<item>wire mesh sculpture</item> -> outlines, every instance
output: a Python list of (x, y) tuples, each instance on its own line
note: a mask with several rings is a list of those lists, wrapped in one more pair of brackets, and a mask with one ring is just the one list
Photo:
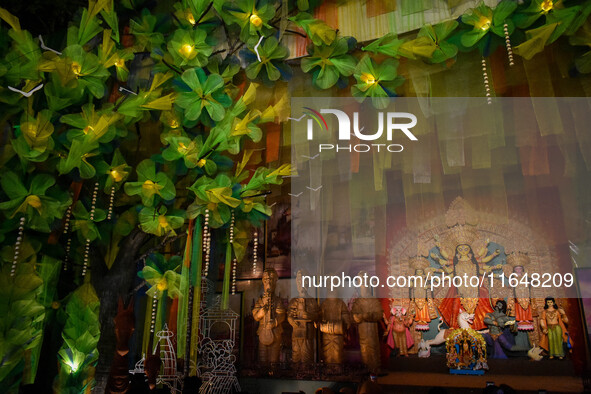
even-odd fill
[[(239, 315), (230, 309), (220, 309), (221, 302), (218, 296), (212, 307), (207, 307), (203, 302), (200, 320), (201, 334), (199, 338), (200, 360), (197, 366), (198, 376), (203, 380), (199, 392), (201, 394), (218, 394), (230, 392), (234, 389), (240, 392), (240, 386), (237, 379), (235, 366), (236, 358), (234, 351), (236, 331), (236, 323)], [(222, 335), (216, 335), (212, 327), (221, 325), (224, 329)]]

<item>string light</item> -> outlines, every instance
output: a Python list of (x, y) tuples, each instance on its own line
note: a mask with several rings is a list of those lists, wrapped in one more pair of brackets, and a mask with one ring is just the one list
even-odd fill
[(156, 290), (153, 297), (152, 302), (151, 319), (150, 332), (153, 333), (155, 328), (156, 310), (158, 301), (157, 297), (158, 295), (158, 291)]
[(68, 265), (69, 257), (71, 246), (71, 235), (69, 235), (69, 228), (72, 211), (72, 206), (70, 205), (67, 210), (65, 216), (65, 218), (63, 234), (68, 234), (68, 237), (65, 250), (65, 254), (63, 270), (66, 271), (68, 270)]
[(16, 267), (17, 263), (20, 253), (20, 246), (22, 242), (23, 238), (24, 230), (25, 219), (26, 220), (24, 216), (20, 217), (19, 225), (17, 239), (16, 239), (14, 255), (10, 273), (10, 277), (14, 277), (16, 273)]
[(116, 186), (112, 186), (111, 189), (109, 207), (107, 216), (107, 220), (110, 220), (112, 216), (113, 207), (114, 203), (115, 187)]
[(253, 262), (252, 271), (253, 275), (255, 275), (257, 270), (258, 256), (258, 232), (255, 228), (253, 243)]
[(482, 63), (483, 79), (486, 92), (487, 102), (490, 106), (491, 103), (492, 105), (491, 92), (487, 71), (487, 63), (485, 58), (483, 57), (482, 59)]
[[(235, 257), (232, 260), (231, 266), (232, 272), (232, 295), (235, 295), (236, 285), (236, 277), (237, 261)], [(234, 240), (234, 234), (235, 216), (233, 211), (231, 216), (230, 231), (230, 235), (229, 240), (230, 244), (233, 244)], [(231, 250), (232, 250), (230, 247), (230, 253), (232, 253)]]
[(209, 265), (210, 255), (210, 241), (209, 218), (209, 209), (205, 209), (205, 216), (203, 234), (202, 248), (205, 254), (204, 261), (204, 267), (203, 276), (206, 277), (208, 276)]
[[(87, 238), (85, 244), (84, 255), (83, 260), (82, 277), (85, 278), (88, 267), (89, 257), (89, 251), (91, 240)], [(90, 214), (90, 221), (94, 221), (94, 217), (99, 184), (100, 183), (96, 182), (93, 193)]]
[(506, 47), (508, 55), (509, 63), (510, 66), (514, 66), (513, 52), (512, 49), (509, 33), (508, 29), (508, 25), (506, 22), (504, 25), (504, 32)]

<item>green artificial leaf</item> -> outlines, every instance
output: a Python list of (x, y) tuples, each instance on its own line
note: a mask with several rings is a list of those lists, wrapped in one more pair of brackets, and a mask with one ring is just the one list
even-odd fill
[(139, 214), (139, 223), (141, 228), (144, 232), (158, 236), (172, 236), (176, 235), (175, 229), (181, 228), (184, 222), (184, 216), (179, 214), (175, 215), (166, 215), (167, 210), (166, 207), (161, 207), (157, 212), (154, 208), (148, 207), (144, 207)]
[[(271, 81), (278, 81), (282, 76), (282, 71), (289, 67), (283, 62), (288, 56), (288, 49), (280, 44), (275, 37), (268, 37), (258, 48), (260, 59), (252, 62), (245, 69), (246, 74), (249, 79), (256, 79), (264, 67), (265, 71), (265, 76)], [(253, 53), (256, 53), (254, 47), (248, 49)]]
[(136, 45), (139, 51), (145, 50), (150, 51), (161, 46), (165, 41), (163, 34), (159, 32), (155, 31), (158, 21), (156, 17), (150, 14), (149, 9), (143, 8), (141, 15), (141, 19), (138, 21), (134, 20), (130, 20), (130, 33), (135, 37)]
[(377, 40), (372, 41), (369, 45), (362, 47), (362, 50), (374, 53), (378, 53), (397, 58), (401, 56), (400, 49), (405, 40), (398, 39), (394, 33), (388, 33)]
[(529, 60), (538, 53), (542, 52), (544, 48), (558, 24), (554, 22), (554, 24), (545, 25), (538, 28), (526, 31), (526, 41), (515, 47), (514, 48), (514, 52), (526, 59)]
[(175, 65), (180, 66), (204, 67), (207, 63), (213, 51), (213, 47), (206, 43), (207, 33), (203, 30), (197, 28), (192, 30), (186, 30), (182, 29), (176, 30), (172, 38), (167, 45), (168, 52), (172, 57)]
[(180, 93), (175, 102), (178, 107), (184, 110), (184, 116), (187, 121), (196, 121), (203, 118), (203, 114), (207, 113), (212, 120), (219, 121), (224, 117), (225, 109), (231, 105), (231, 100), (228, 95), (224, 92), (224, 80), (220, 75), (214, 74), (206, 76), (204, 70), (192, 68), (184, 72), (181, 79), (192, 91)]
[(370, 57), (366, 55), (359, 62), (354, 73), (357, 83), (351, 89), (353, 96), (360, 98), (371, 97), (373, 105), (378, 109), (385, 108), (389, 102), (389, 97), (394, 97), (396, 94), (395, 89), (404, 82), (404, 78), (397, 75), (398, 62), (393, 59), (387, 59), (380, 64), (375, 63)]
[(335, 85), (340, 78), (352, 75), (356, 65), (356, 61), (354, 57), (348, 53), (351, 48), (354, 47), (354, 43), (345, 38), (337, 38), (331, 45), (325, 46), (311, 46), (308, 51), (310, 55), (303, 58), (301, 62), (302, 70), (307, 73), (312, 71), (312, 83), (321, 89), (327, 89)]
[(137, 195), (141, 195), (143, 205), (148, 206), (152, 206), (154, 203), (154, 197), (157, 195), (166, 201), (174, 199), (176, 195), (176, 190), (172, 182), (164, 172), (156, 172), (155, 163), (148, 159), (144, 160), (137, 166), (136, 171), (138, 175), (138, 182), (127, 182), (124, 187), (126, 193), (131, 196)]
[(240, 40), (244, 42), (248, 41), (250, 37), (261, 35), (265, 36), (272, 31), (272, 27), (268, 23), (275, 15), (275, 9), (274, 5), (266, 0), (241, 0), (243, 1), (229, 2), (224, 4), (222, 16), (228, 24), (236, 24), (241, 28)]
[(512, 20), (508, 19), (517, 7), (517, 3), (511, 0), (503, 0), (493, 9), (482, 3), (475, 8), (462, 15), (462, 22), (473, 27), (471, 31), (464, 32), (461, 36), (461, 42), (464, 47), (470, 48), (477, 44), (481, 39), (491, 32), (501, 37), (505, 37), (505, 28), (508, 35), (513, 33), (515, 27)]
[(105, 211), (96, 207), (93, 213), (87, 211), (82, 202), (79, 199), (74, 206), (72, 211), (74, 218), (72, 221), (72, 231), (78, 231), (78, 236), (81, 242), (87, 241), (93, 241), (96, 239), (101, 239), (100, 233), (95, 223), (103, 221), (106, 217)]
[(323, 45), (331, 45), (336, 38), (336, 30), (327, 25), (324, 21), (313, 18), (313, 16), (305, 12), (301, 12), (288, 19), (293, 22), (299, 27), (303, 29), (312, 41), (314, 45), (318, 46)]
[(180, 295), (180, 274), (177, 272), (180, 268), (182, 260), (179, 256), (172, 256), (168, 261), (160, 254), (153, 254), (147, 262), (145, 267), (137, 275), (148, 283), (149, 289), (146, 294), (151, 297), (155, 297), (160, 300), (164, 294), (173, 299)]

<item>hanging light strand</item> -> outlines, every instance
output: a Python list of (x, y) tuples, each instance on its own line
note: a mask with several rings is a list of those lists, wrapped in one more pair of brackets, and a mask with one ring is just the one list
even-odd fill
[[(236, 286), (236, 279), (237, 261), (235, 257), (233, 257), (232, 260), (232, 267), (231, 265), (232, 271), (232, 290), (231, 294), (235, 296)], [(235, 217), (234, 212), (232, 212), (230, 228), (230, 236), (229, 241), (232, 246), (233, 246), (234, 239), (234, 235)], [(233, 248), (230, 248), (230, 253), (232, 249)]]
[(483, 79), (486, 92), (487, 102), (488, 104), (492, 104), (491, 93), (490, 85), (487, 70), (487, 62), (485, 58), (483, 56), (482, 61), (482, 63)]
[(258, 258), (258, 231), (259, 230), (255, 229), (253, 241), (253, 257), (252, 274), (255, 275), (257, 270)]
[(114, 201), (115, 190), (115, 186), (112, 186), (111, 189), (110, 195), (110, 199), (107, 217), (107, 220), (110, 220), (112, 216)]
[(205, 211), (205, 216), (203, 232), (203, 237), (202, 248), (204, 252), (204, 265), (203, 276), (206, 277), (208, 276), (210, 257), (210, 240), (209, 217), (209, 211), (207, 208)]
[(506, 22), (504, 25), (504, 32), (506, 47), (510, 66), (514, 66), (514, 61), (512, 48), (508, 29), (508, 25)]
[[(83, 260), (82, 277), (85, 278), (88, 267), (89, 257), (89, 251), (91, 240), (87, 238), (85, 244), (84, 256)], [(90, 221), (94, 221), (94, 217), (99, 184), (100, 183), (96, 182), (93, 193), (90, 214)]]
[(20, 253), (20, 247), (22, 243), (23, 239), (24, 229), (25, 220), (26, 220), (24, 216), (23, 215), (20, 219), (17, 237), (15, 244), (14, 255), (10, 273), (10, 277), (14, 277), (16, 273), (16, 267)]
[(65, 218), (63, 234), (68, 234), (68, 236), (66, 244), (64, 261), (63, 270), (67, 272), (68, 268), (69, 257), (71, 246), (71, 235), (69, 234), (69, 230), (70, 222), (72, 211), (72, 206), (70, 205), (67, 210), (65, 216)]
[(156, 312), (158, 301), (157, 297), (158, 295), (158, 290), (156, 290), (153, 297), (152, 302), (151, 317), (150, 332), (154, 334), (156, 316)]

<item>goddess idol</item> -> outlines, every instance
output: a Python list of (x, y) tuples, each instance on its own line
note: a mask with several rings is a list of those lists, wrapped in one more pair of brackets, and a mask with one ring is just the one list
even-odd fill
[[(457, 287), (452, 285), (438, 307), (439, 312), (442, 318), (449, 327), (458, 328), (458, 315), (463, 311), (475, 315), (472, 329), (479, 330), (487, 328), (483, 318), (488, 314), (493, 312), (483, 275), (495, 269), (499, 269), (502, 265), (488, 265), (494, 258), (500, 255), (500, 250), (496, 249), (492, 254), (488, 251), (489, 239), (483, 242), (476, 228), (477, 219), (475, 214), (463, 199), (457, 199), (452, 205), (446, 216), (448, 228), (444, 234), (442, 243), (436, 236), (436, 251), (431, 252), (430, 257), (438, 262), (445, 273), (452, 276), (467, 277), (468, 281), (462, 280), (461, 286)], [(469, 278), (476, 276), (479, 280), (479, 286), (471, 286)]]

